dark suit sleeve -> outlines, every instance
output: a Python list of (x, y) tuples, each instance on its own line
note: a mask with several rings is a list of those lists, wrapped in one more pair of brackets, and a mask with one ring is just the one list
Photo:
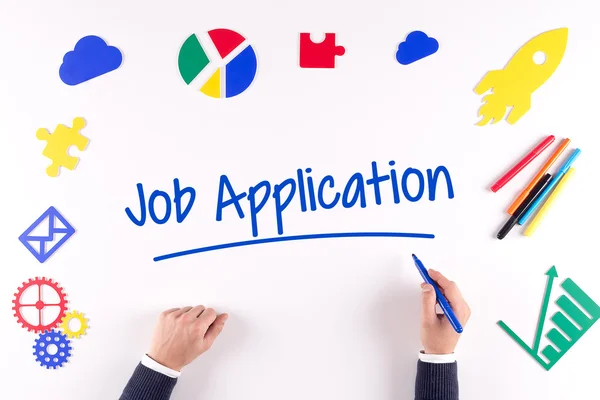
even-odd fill
[(415, 400), (458, 400), (459, 396), (457, 370), (457, 362), (440, 364), (418, 361), (416, 382), (415, 389)]
[(172, 378), (146, 367), (140, 363), (136, 368), (132, 376), (126, 386), (119, 400), (169, 400), (172, 392), (177, 382), (177, 378)]

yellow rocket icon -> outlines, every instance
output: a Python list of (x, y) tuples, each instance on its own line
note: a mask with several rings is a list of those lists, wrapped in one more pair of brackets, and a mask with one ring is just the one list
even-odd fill
[[(554, 72), (562, 60), (567, 44), (568, 28), (560, 28), (543, 33), (530, 40), (513, 56), (504, 69), (489, 71), (474, 89), (479, 96), (492, 89), (492, 93), (483, 97), (483, 103), (478, 114), (482, 119), (476, 124), (483, 127), (491, 120), (496, 123), (503, 118), (508, 107), (513, 107), (506, 120), (511, 124), (516, 123), (531, 107), (531, 94), (545, 82)], [(542, 52), (545, 56), (544, 62), (539, 64), (534, 62), (534, 54)]]

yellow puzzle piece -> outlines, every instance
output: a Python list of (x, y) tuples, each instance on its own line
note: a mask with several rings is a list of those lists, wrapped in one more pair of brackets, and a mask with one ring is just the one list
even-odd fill
[[(491, 70), (484, 76), (475, 89), (476, 94), (481, 95), (489, 90), (493, 92), (483, 97), (483, 104), (479, 110), (478, 116), (483, 118), (476, 124), (480, 126), (486, 125), (491, 120), (496, 123), (503, 118), (508, 107), (513, 107), (506, 120), (511, 124), (515, 123), (530, 109), (532, 93), (550, 78), (562, 60), (567, 44), (568, 28), (560, 28), (540, 34), (523, 45), (502, 70)], [(545, 61), (538, 64), (534, 61), (534, 54), (539, 52), (545, 54)]]
[(79, 160), (79, 158), (68, 155), (68, 151), (71, 146), (75, 146), (81, 151), (85, 150), (89, 142), (89, 139), (81, 135), (79, 131), (85, 126), (85, 119), (78, 117), (73, 120), (73, 127), (71, 128), (61, 124), (57, 126), (54, 133), (50, 134), (48, 130), (44, 128), (39, 129), (36, 133), (37, 139), (47, 141), (47, 144), (42, 154), (52, 160), (52, 164), (46, 170), (48, 176), (55, 177), (59, 175), (59, 169), (61, 166), (73, 171)]

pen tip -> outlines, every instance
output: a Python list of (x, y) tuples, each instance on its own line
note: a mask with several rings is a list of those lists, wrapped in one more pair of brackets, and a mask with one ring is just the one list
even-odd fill
[(415, 261), (417, 258), (415, 254), (412, 254), (412, 257)]

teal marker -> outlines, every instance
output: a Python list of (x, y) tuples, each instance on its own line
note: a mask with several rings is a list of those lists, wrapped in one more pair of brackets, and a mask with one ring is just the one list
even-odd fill
[(557, 173), (548, 185), (519, 220), (518, 223), (519, 225), (523, 225), (533, 214), (539, 206), (543, 203), (546, 198), (558, 183), (580, 154), (581, 150), (578, 148), (573, 151), (571, 155), (561, 167)]

